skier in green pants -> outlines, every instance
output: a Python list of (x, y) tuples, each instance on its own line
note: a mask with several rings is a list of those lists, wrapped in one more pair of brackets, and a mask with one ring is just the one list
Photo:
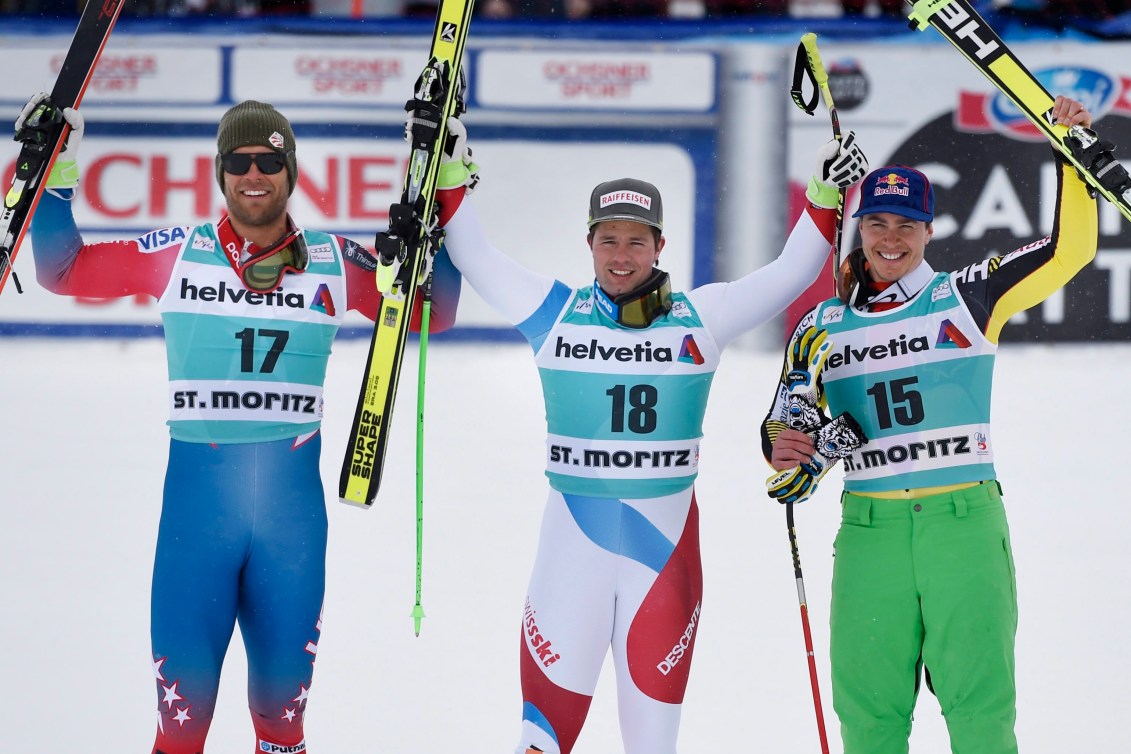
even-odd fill
[[(833, 699), (846, 754), (906, 754), (922, 668), (945, 716), (954, 754), (1009, 754), (1016, 753), (1014, 655), (1017, 607), (1009, 534), (994, 466), (990, 406), (993, 365), (1001, 329), (1013, 315), (1046, 299), (1092, 261), (1097, 248), (1097, 209), (1086, 185), (1070, 165), (1058, 159), (1053, 234), (1007, 255), (979, 261), (957, 272), (935, 272), (923, 258), (933, 232), (934, 202), (930, 181), (913, 167), (891, 165), (872, 172), (861, 185), (860, 232), (862, 245), (846, 260), (837, 296), (814, 307), (797, 325), (773, 404), (762, 426), (763, 453), (779, 474), (770, 479), (770, 495), (785, 503), (806, 500), (831, 465), (843, 457), (845, 468), (842, 523), (836, 539), (830, 624)], [(1064, 125), (1089, 125), (1092, 117), (1079, 102), (1058, 96), (1051, 114)], [(820, 410), (827, 403), (832, 422)]]

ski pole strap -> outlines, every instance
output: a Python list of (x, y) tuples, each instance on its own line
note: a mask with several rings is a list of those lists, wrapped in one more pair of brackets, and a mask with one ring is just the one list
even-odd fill
[[(804, 43), (799, 43), (796, 54), (793, 80), (790, 92), (792, 98), (797, 107), (810, 115), (814, 114), (820, 94), (816, 76), (810, 64), (809, 58)], [(803, 91), (804, 79), (807, 77), (813, 89), (811, 98), (806, 101)]]

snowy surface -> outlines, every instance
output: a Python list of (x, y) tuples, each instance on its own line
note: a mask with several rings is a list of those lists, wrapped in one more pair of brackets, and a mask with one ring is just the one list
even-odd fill
[[(307, 739), (314, 754), (446, 751), (501, 754), (514, 748), (520, 710), (517, 664), (519, 619), (546, 487), (542, 471), (544, 423), (536, 373), (527, 347), (435, 344), (429, 353), (424, 626), (414, 639), (410, 614), (414, 592), (413, 365), (398, 404), (392, 467), (375, 510), (363, 511), (336, 503), (336, 479), (367, 344), (344, 341), (331, 360), (322, 466), (330, 514), (329, 576), (323, 629), (307, 722)], [(155, 697), (148, 652), (149, 578), (167, 450), (163, 342), (6, 341), (1, 344), (0, 483), (5, 516), (0, 531), (4, 703), (0, 715), (6, 751), (43, 752), (52, 738), (96, 754), (149, 751), (155, 724)], [(1124, 383), (1131, 345), (1108, 346), (1005, 346), (998, 360), (994, 414), (995, 434), (1019, 577), (1019, 740), (1025, 754), (1124, 751), (1125, 684), (1131, 670), (1131, 591), (1126, 572), (1131, 513), (1130, 404), (1114, 386)], [(761, 492), (767, 471), (756, 448), (756, 430), (779, 366), (776, 354), (732, 350), (723, 359), (708, 410), (699, 491), (706, 596), (680, 740), (684, 754), (730, 749), (781, 754), (819, 752), (783, 511)], [(815, 500), (798, 511), (798, 533), (832, 749), (840, 752), (827, 672), (828, 591), (838, 483), (829, 479)], [(251, 749), (242, 643), (237, 638), (230, 648), (208, 751), (217, 754)], [(578, 754), (620, 751), (610, 664), (577, 747)], [(923, 692), (911, 741), (915, 754), (943, 754), (950, 750), (936, 702)]]

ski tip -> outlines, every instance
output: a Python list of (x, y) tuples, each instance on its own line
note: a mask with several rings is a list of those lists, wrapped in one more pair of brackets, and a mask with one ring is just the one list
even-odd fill
[(339, 502), (347, 505), (365, 510), (372, 508), (372, 501), (356, 500), (343, 496), (339, 496)]

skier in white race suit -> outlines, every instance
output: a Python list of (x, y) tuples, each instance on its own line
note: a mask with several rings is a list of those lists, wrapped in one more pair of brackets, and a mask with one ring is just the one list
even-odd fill
[(523, 714), (518, 752), (570, 753), (581, 730), (610, 643), (615, 663), (622, 737), (627, 754), (673, 754), (700, 614), (702, 578), (694, 488), (707, 396), (723, 348), (738, 336), (774, 318), (818, 276), (831, 249), (839, 190), (862, 179), (867, 162), (851, 133), (818, 149), (817, 170), (807, 189), (808, 202), (777, 259), (734, 282), (708, 284), (685, 293), (672, 291), (668, 275), (656, 266), (665, 245), (661, 196), (654, 185), (638, 179), (617, 179), (597, 185), (591, 196), (587, 241), (593, 257), (595, 282), (579, 288), (528, 270), (491, 245), (466, 194), (479, 181), (461, 122), (451, 119), (451, 155), (441, 168), (439, 200), (449, 256), (478, 294), (529, 340), (541, 378), (548, 426), (546, 474), (550, 483), (537, 554), (522, 614), (520, 661)]

